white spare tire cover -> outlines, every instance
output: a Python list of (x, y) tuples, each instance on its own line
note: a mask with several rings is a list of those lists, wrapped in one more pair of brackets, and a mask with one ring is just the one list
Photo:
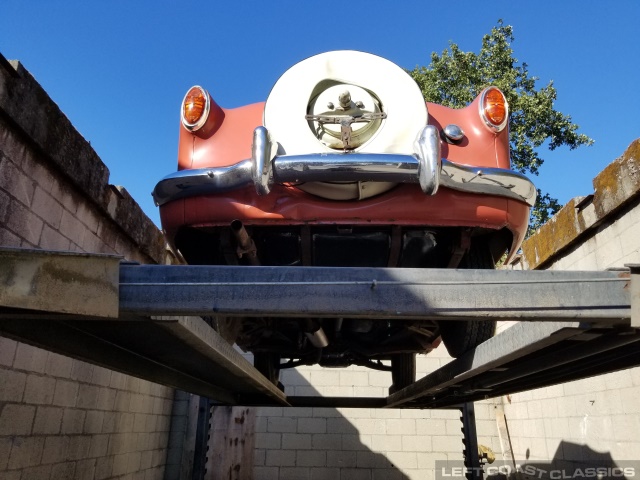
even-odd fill
[[(378, 56), (358, 51), (333, 51), (310, 57), (293, 66), (280, 77), (271, 91), (265, 105), (263, 123), (270, 133), (273, 140), (278, 142), (278, 155), (298, 155), (327, 152), (336, 152), (316, 138), (305, 117), (310, 103), (319, 92), (318, 87), (323, 84), (344, 84), (347, 89), (350, 85), (372, 92), (379, 100), (386, 116), (375, 133), (353, 152), (376, 153), (413, 154), (413, 144), (418, 133), (427, 123), (427, 108), (419, 87), (405, 71), (390, 61)], [(387, 182), (364, 182), (338, 183), (314, 182), (297, 186), (301, 189), (319, 196), (336, 200), (364, 199), (388, 190), (395, 185)]]

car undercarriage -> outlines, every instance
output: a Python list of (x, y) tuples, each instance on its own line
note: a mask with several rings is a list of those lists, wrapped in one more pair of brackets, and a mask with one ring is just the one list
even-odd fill
[[(227, 227), (184, 228), (176, 236), (176, 246), (189, 264), (221, 265), (352, 267), (451, 268), (491, 268), (510, 243), (510, 235), (505, 232), (490, 232), (480, 229), (399, 227), (395, 226), (365, 227), (357, 226), (303, 225), (283, 227), (258, 226), (246, 227), (238, 220)], [(429, 352), (443, 340), (451, 355), (456, 357), (493, 334), (495, 322), (436, 321), (413, 319), (375, 320), (364, 318), (318, 318), (224, 317), (219, 316), (208, 319), (226, 340), (253, 354), (256, 367), (272, 381), (277, 384), (280, 369), (317, 364), (326, 367), (345, 367), (356, 365), (384, 371), (391, 371), (393, 380), (392, 392), (415, 381), (415, 354)]]

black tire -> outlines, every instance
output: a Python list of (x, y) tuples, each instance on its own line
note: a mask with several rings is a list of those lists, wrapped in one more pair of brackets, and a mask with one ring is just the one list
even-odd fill
[(237, 317), (213, 316), (215, 317), (203, 317), (222, 338), (231, 345), (235, 343), (241, 330), (242, 324), (241, 325), (242, 319)]
[(276, 354), (272, 352), (258, 352), (254, 354), (254, 367), (272, 383), (275, 385), (279, 385), (280, 368), (279, 370), (280, 357)]
[[(448, 352), (452, 357), (457, 358), (495, 335), (497, 320), (467, 320), (465, 321), (445, 321), (439, 322), (440, 334), (443, 342)], [(492, 257), (490, 250), (485, 242), (477, 242), (472, 244), (470, 249), (459, 268), (476, 269), (495, 269), (495, 262)]]
[(390, 395), (415, 382), (416, 374), (416, 357), (415, 353), (402, 353), (391, 356), (391, 361), (392, 384), (389, 390)]

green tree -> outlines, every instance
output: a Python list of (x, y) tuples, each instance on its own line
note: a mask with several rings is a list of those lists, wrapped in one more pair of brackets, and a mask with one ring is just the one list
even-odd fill
[[(582, 145), (591, 145), (594, 140), (578, 132), (578, 127), (570, 117), (554, 109), (557, 93), (552, 81), (542, 88), (536, 88), (537, 77), (530, 76), (527, 64), (516, 59), (511, 45), (514, 40), (513, 28), (499, 20), (497, 25), (482, 40), (482, 46), (479, 53), (464, 52), (453, 42), (440, 55), (434, 51), (431, 55), (431, 64), (427, 67), (417, 67), (409, 73), (419, 85), (426, 100), (455, 108), (463, 107), (472, 101), (485, 86), (494, 85), (503, 91), (509, 103), (510, 111), (510, 140), (512, 168), (522, 173), (538, 174), (539, 167), (545, 162), (538, 152), (545, 142), (551, 151), (562, 145), (574, 149)], [(535, 230), (560, 209), (560, 203), (548, 194), (538, 191), (538, 198), (531, 215), (530, 232)]]

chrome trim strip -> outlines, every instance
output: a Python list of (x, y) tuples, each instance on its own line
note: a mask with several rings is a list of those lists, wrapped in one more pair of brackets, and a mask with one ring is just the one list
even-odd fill
[(191, 169), (178, 171), (163, 178), (156, 186), (152, 194), (157, 207), (170, 201), (182, 198), (223, 192), (237, 189), (252, 183), (251, 177), (252, 165), (251, 160), (244, 160), (233, 166), (201, 169)]
[(443, 159), (440, 175), (441, 186), (464, 192), (500, 196), (524, 202), (533, 207), (536, 201), (537, 191), (533, 183), (524, 175), (514, 171), (504, 169), (468, 166), (455, 163)]
[(462, 165), (441, 158), (438, 133), (435, 127), (427, 126), (421, 131), (415, 144), (416, 151), (415, 155), (358, 153), (324, 153), (277, 156), (269, 161), (273, 145), (265, 128), (260, 126), (255, 130), (252, 151), (253, 158), (242, 161), (233, 166), (179, 171), (164, 178), (156, 186), (153, 193), (155, 203), (159, 206), (176, 199), (193, 196), (219, 193), (254, 184), (258, 195), (267, 195), (273, 183), (339, 182), (375, 181), (399, 183), (419, 183), (426, 195), (434, 195), (441, 186), (459, 191), (505, 197), (524, 202), (531, 206), (535, 204), (537, 190), (532, 182), (522, 174), (510, 170)]

